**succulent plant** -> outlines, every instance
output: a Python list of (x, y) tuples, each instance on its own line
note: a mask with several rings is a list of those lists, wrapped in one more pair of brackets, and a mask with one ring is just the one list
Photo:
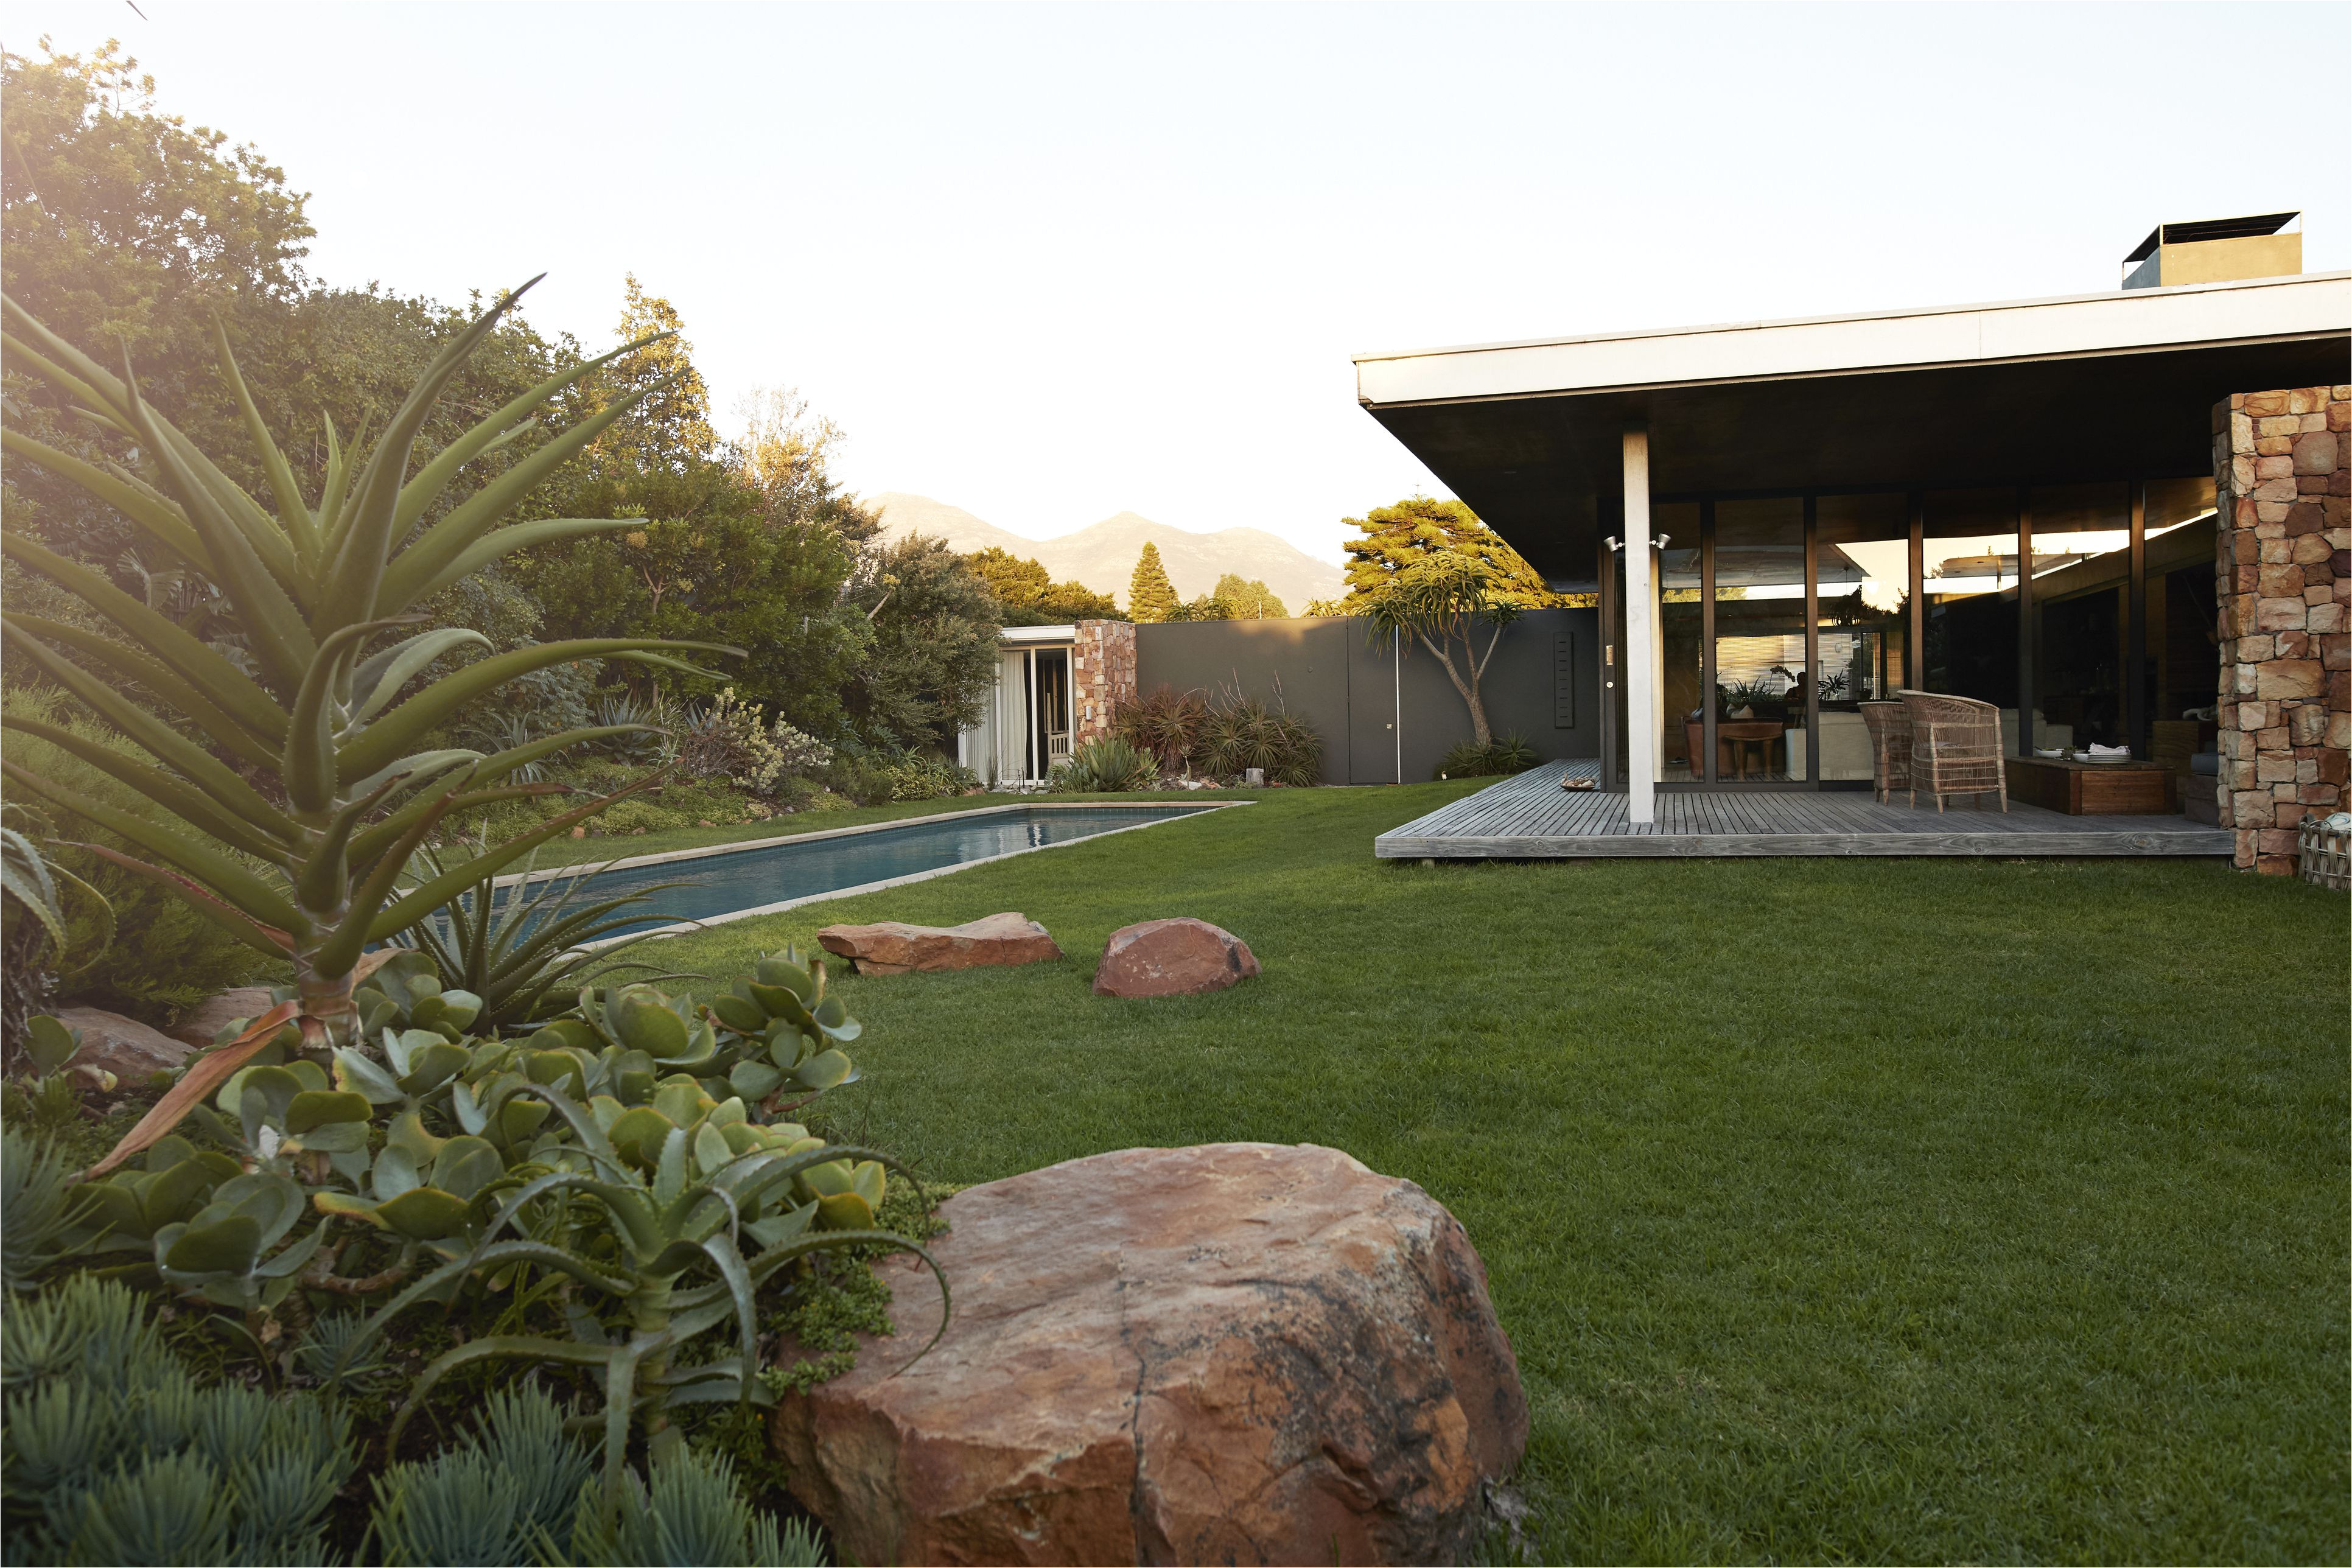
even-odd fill
[[(879, 1151), (823, 1144), (797, 1127), (752, 1124), (740, 1097), (705, 1106), (692, 1078), (681, 1074), (658, 1088), (647, 1110), (669, 1124), (665, 1133), (644, 1120), (621, 1145), (625, 1113), (614, 1100), (583, 1105), (551, 1082), (530, 1082), (514, 1092), (544, 1100), (570, 1135), (544, 1151), (553, 1168), (512, 1189), (466, 1253), (415, 1279), (347, 1343), (347, 1353), (358, 1354), (404, 1310), (520, 1267), (566, 1275), (574, 1291), (601, 1294), (627, 1313), (628, 1335), (617, 1341), (584, 1309), (572, 1311), (572, 1339), (524, 1334), (484, 1335), (444, 1353), (425, 1368), (387, 1440), (392, 1446), (431, 1390), (449, 1373), (484, 1360), (545, 1362), (602, 1369), (607, 1394), (603, 1416), (607, 1506), (618, 1507), (630, 1426), (642, 1429), (656, 1466), (678, 1451), (669, 1413), (684, 1405), (718, 1401), (763, 1404), (772, 1398), (756, 1377), (756, 1289), (780, 1268), (816, 1251), (872, 1246), (905, 1249), (939, 1268), (916, 1240), (875, 1227), (818, 1229), (821, 1198), (803, 1198), (802, 1184), (809, 1171), (847, 1162), (854, 1172), (844, 1196), (880, 1193), (870, 1176), (859, 1191), (856, 1166), (892, 1164)], [(702, 1335), (730, 1329), (738, 1353), (681, 1366), (677, 1352)]]
[[(626, 525), (625, 520), (542, 519), (499, 525), (541, 482), (654, 389), (626, 396), (546, 439), (436, 519), (435, 507), (468, 463), (525, 433), (549, 401), (634, 343), (542, 381), (415, 467), (415, 441), (440, 394), (520, 297), (519, 289), (486, 310), (438, 354), (366, 451), (345, 452), (331, 426), (324, 479), (313, 500), (261, 420), (220, 326), (214, 331), (221, 371), (268, 477), (269, 506), (247, 493), (140, 395), (127, 356), (114, 375), (2, 297), (8, 331), (0, 338), (14, 368), (44, 383), (91, 427), (125, 443), (137, 468), (94, 464), (10, 427), (0, 432), (6, 451), (78, 486), (131, 522), (145, 549), (216, 585), (244, 634), (241, 659), (206, 643), (100, 573), (14, 531), (0, 534), (6, 557), (76, 595), (115, 636), (70, 621), (10, 615), (0, 625), (11, 654), (79, 699), (153, 757), (146, 763), (39, 720), (11, 714), (4, 721), (104, 771), (159, 808), (153, 815), (114, 808), (1, 759), (10, 783), (124, 838), (148, 857), (97, 851), (172, 889), (249, 945), (294, 964), (307, 1047), (319, 1051), (351, 1036), (352, 967), (368, 943), (385, 941), (486, 874), (601, 808), (598, 801), (545, 821), (469, 864), (396, 894), (408, 858), (446, 813), (559, 786), (513, 783), (519, 769), (609, 730), (579, 729), (492, 753), (415, 747), (507, 681), (554, 665), (592, 658), (672, 662), (661, 650), (739, 651), (639, 638), (572, 639), (487, 655), (403, 695), (450, 652), (488, 639), (466, 628), (418, 629), (418, 606), (444, 588), (523, 547)], [(150, 693), (160, 712), (125, 693)]]
[(759, 960), (749, 975), (739, 978), (709, 1002), (709, 1017), (736, 1040), (737, 1059), (728, 1074), (730, 1087), (750, 1100), (763, 1100), (781, 1091), (812, 1096), (856, 1079), (857, 1068), (841, 1047), (856, 1039), (862, 1030), (839, 997), (826, 995), (827, 971), (822, 961), (812, 962), (794, 945)]

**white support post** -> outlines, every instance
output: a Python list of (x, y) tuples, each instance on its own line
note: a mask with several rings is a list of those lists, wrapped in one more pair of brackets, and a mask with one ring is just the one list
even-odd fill
[(1661, 732), (1657, 709), (1660, 696), (1656, 602), (1651, 547), (1648, 440), (1646, 426), (1627, 427), (1622, 436), (1623, 518), (1622, 556), (1625, 577), (1626, 658), (1622, 677), (1626, 683), (1627, 776), (1629, 821), (1648, 826), (1655, 821), (1654, 792)]

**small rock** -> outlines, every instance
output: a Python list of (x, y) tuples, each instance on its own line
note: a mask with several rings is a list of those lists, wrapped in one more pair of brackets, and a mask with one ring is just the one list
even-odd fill
[(1248, 945), (1221, 928), (1197, 919), (1177, 918), (1145, 921), (1121, 929), (1110, 937), (1093, 984), (1095, 994), (1135, 998), (1221, 991), (1261, 971)]
[(231, 989), (206, 1000), (177, 1021), (166, 1031), (171, 1037), (198, 1050), (214, 1046), (223, 1028), (232, 1023), (261, 1016), (276, 1005), (271, 989), (260, 985)]
[(1482, 1264), (1458, 1221), (1421, 1189), (1325, 1147), (1224, 1144), (1108, 1152), (968, 1189), (945, 1202), (949, 1231), (928, 1245), (954, 1285), (955, 1310), (940, 1343), (916, 1360), (939, 1321), (940, 1291), (924, 1268), (901, 1256), (874, 1265), (892, 1289), (892, 1337), (862, 1337), (852, 1371), (779, 1403), (771, 1432), (794, 1492), (832, 1531), (845, 1560), (878, 1563), (1421, 1563), (1462, 1561), (1477, 1546), (1487, 1485), (1507, 1476), (1524, 1453), (1528, 1415), (1513, 1351), (1492, 1309)]
[(857, 973), (871, 974), (960, 970), (985, 966), (1013, 966), (1062, 958), (1063, 952), (1045, 927), (1019, 912), (1001, 912), (955, 927), (939, 928), (896, 922), (828, 926), (817, 931), (818, 942), (832, 953), (850, 958)]
[(80, 1031), (81, 1046), (72, 1063), (77, 1067), (87, 1066), (112, 1073), (123, 1088), (142, 1086), (155, 1072), (177, 1070), (194, 1053), (193, 1047), (138, 1021), (94, 1007), (58, 1008), (55, 1016), (68, 1027)]

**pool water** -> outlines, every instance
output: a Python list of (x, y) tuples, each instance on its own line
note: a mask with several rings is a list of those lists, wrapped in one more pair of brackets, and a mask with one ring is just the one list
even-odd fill
[(1075, 805), (973, 813), (969, 816), (605, 870), (580, 879), (573, 906), (670, 883), (682, 884), (654, 893), (645, 919), (614, 931), (614, 936), (684, 921), (704, 920), (1074, 840), (1217, 809), (1213, 806), (1093, 807)]

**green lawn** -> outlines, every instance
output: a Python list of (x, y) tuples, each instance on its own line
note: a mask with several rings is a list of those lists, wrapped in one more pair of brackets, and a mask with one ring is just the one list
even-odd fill
[[(2347, 916), (2345, 898), (2201, 862), (1703, 861), (1420, 867), (1375, 862), (1370, 838), (1470, 786), (1275, 792), (1258, 805), (698, 934), (661, 956), (717, 973), (834, 920), (957, 921), (1011, 908), (1045, 921), (1071, 955), (1053, 966), (847, 981), (867, 1079), (845, 1094), (835, 1128), (901, 1147), (938, 1177), (971, 1183), (1119, 1146), (1242, 1140), (1325, 1142), (1429, 1189), (1467, 1225), (1521, 1361), (1534, 1422), (1523, 1479), (1540, 1560), (2346, 1560), (2347, 1555)], [(1118, 925), (1176, 913), (1213, 920), (1250, 941), (1265, 973), (1220, 996), (1120, 1004), (1090, 996), (1094, 958)]]

